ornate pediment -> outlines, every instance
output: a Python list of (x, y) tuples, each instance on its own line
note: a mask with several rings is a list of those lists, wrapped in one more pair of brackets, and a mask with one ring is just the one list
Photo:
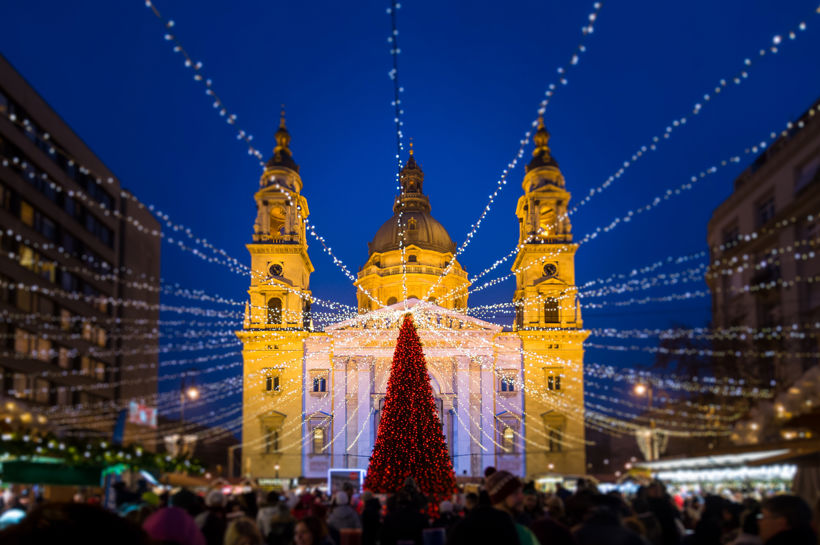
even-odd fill
[(398, 330), (405, 314), (409, 313), (413, 314), (416, 326), (420, 333), (426, 330), (438, 330), (443, 329), (478, 332), (482, 331), (496, 333), (502, 330), (501, 326), (483, 321), (459, 312), (441, 307), (435, 304), (411, 298), (405, 302), (404, 301), (334, 324), (325, 327), (326, 332), (369, 329), (382, 330)]

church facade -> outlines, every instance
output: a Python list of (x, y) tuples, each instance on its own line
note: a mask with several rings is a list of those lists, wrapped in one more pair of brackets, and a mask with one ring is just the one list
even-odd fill
[(468, 316), (469, 276), (455, 258), (456, 247), (445, 228), (431, 216), (431, 205), (423, 190), (424, 174), (412, 151), (400, 175), (401, 192), (394, 203), (392, 217), (381, 226), (368, 246), (368, 256), (355, 281), (359, 315), (316, 331), (312, 327), (309, 278), (314, 269), (309, 257), (305, 224), (309, 210), (283, 116), (276, 138), (276, 146), (255, 194), (257, 212), (252, 243), (246, 245), (251, 255), (251, 279), (243, 329), (236, 333), (243, 343), (243, 473), (254, 477), (323, 478), (331, 468), (367, 468), (381, 415), (393, 351), (403, 315), (412, 312), (422, 341), (437, 407), (456, 475), (478, 476), (490, 465), (533, 479), (550, 473), (585, 474), (583, 386), (583, 342), (586, 338), (576, 293), (572, 236), (566, 210), (570, 197), (562, 174), (548, 147), (549, 135), (541, 121), (536, 132), (534, 155), (528, 166), (516, 212), (519, 222), (519, 251), (515, 261), (514, 323), (504, 327)]

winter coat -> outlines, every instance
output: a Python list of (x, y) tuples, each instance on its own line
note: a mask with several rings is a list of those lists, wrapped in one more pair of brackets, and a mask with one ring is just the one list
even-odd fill
[(361, 521), (354, 508), (346, 504), (336, 506), (328, 517), (327, 520), (327, 524), (339, 530), (347, 528), (361, 528)]

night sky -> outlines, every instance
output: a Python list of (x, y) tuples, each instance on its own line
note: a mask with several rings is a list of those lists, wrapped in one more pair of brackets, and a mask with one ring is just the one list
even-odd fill
[[(399, 13), (399, 78), (404, 88), (405, 134), (413, 139), (434, 215), (460, 245), (537, 113), (538, 104), (549, 84), (560, 80), (557, 67), (567, 67), (568, 85), (559, 85), (545, 115), (552, 149), (576, 203), (681, 116), (688, 121), (571, 218), (576, 240), (688, 180), (690, 176), (750, 147), (804, 112), (820, 95), (820, 17), (816, 0), (762, 1), (736, 0), (684, 2), (605, 2), (577, 66), (569, 65), (593, 2), (405, 2)], [(395, 191), (395, 143), (387, 2), (206, 2), (157, 0), (156, 7), (176, 24), (172, 30), (213, 81), (213, 87), (267, 158), (273, 148), (280, 104), (285, 103), (294, 156), (300, 165), (313, 225), (354, 274), (367, 258), (367, 243), (390, 214)], [(203, 88), (163, 36), (167, 31), (142, 1), (28, 2), (7, 2), (0, 23), (0, 51), (135, 194), (243, 262), (251, 262), (244, 245), (250, 241), (260, 169), (232, 128), (216, 114)], [(706, 250), (706, 226), (713, 209), (730, 194), (733, 179), (755, 158), (753, 154), (699, 183), (694, 189), (580, 247), (576, 257), (577, 284), (652, 263), (658, 259)], [(510, 251), (518, 241), (515, 208), (524, 172), (520, 162), (460, 263), (473, 275)], [(709, 297), (689, 301), (585, 310), (586, 327), (665, 327), (675, 322), (699, 327), (709, 322)], [(163, 276), (166, 281), (240, 300), (245, 297), (248, 279), (164, 244)], [(355, 305), (355, 288), (311, 239), (309, 252), (316, 268), (310, 283), (316, 296)], [(588, 349), (586, 361), (624, 365), (652, 361), (649, 354)], [(470, 296), (471, 305), (511, 301), (514, 280)], [(703, 280), (640, 294), (653, 296), (707, 289)], [(749, 77), (736, 86), (730, 79), (745, 68)], [(783, 36), (777, 55), (770, 52), (775, 35)], [(509, 261), (485, 279), (510, 272)], [(724, 77), (729, 83), (718, 96), (712, 91)], [(702, 114), (692, 116), (694, 104), (703, 104)], [(629, 299), (628, 294), (604, 298), (610, 301)], [(595, 343), (617, 344), (616, 340), (598, 338)], [(496, 318), (510, 324), (511, 315)]]

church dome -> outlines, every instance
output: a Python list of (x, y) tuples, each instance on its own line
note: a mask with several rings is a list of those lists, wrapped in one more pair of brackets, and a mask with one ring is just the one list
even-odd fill
[[(404, 245), (415, 245), (420, 248), (445, 253), (455, 253), (455, 245), (444, 227), (426, 211), (420, 210), (408, 210), (403, 212), (402, 219), (405, 225)], [(380, 253), (399, 249), (401, 240), (398, 214), (395, 214), (381, 226), (374, 237), (372, 242), (368, 244), (370, 256), (376, 252)]]
[(394, 215), (380, 227), (369, 247), (369, 255), (399, 249), (401, 240), (399, 225), (399, 213), (405, 228), (404, 245), (412, 244), (424, 249), (445, 253), (455, 253), (455, 245), (444, 227), (431, 216), (429, 200), (423, 193), (424, 174), (414, 155), (411, 142), (410, 156), (407, 163), (400, 173), (401, 193), (394, 203)]

